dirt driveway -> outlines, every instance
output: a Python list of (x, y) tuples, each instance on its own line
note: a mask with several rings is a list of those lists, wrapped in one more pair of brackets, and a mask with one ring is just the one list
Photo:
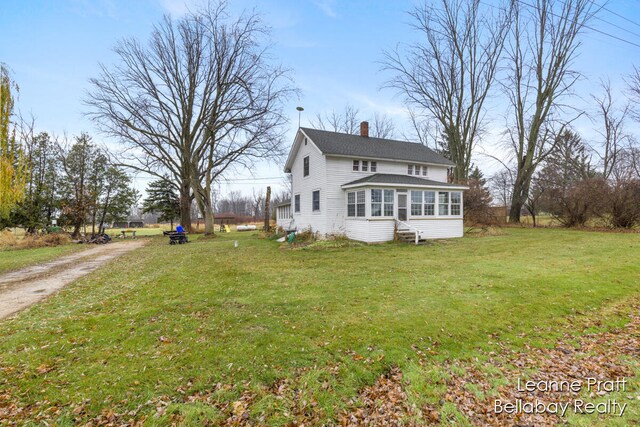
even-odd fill
[(72, 282), (90, 273), (106, 263), (124, 254), (141, 247), (147, 243), (146, 239), (127, 242), (120, 242), (101, 245), (45, 263), (29, 267), (0, 275), (0, 319), (7, 317), (47, 297)]

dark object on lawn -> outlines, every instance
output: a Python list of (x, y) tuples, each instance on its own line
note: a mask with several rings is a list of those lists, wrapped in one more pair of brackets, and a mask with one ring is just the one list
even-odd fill
[(110, 236), (105, 233), (95, 235), (88, 243), (102, 244), (106, 244), (112, 240)]
[(170, 239), (169, 242), (170, 245), (180, 244), (184, 244), (189, 242), (186, 233), (170, 232), (163, 232), (163, 234), (168, 235)]

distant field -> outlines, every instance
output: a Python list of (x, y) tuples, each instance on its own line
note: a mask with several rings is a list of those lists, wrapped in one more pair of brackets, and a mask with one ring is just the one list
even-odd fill
[[(184, 425), (223, 424), (234, 417), (260, 425), (286, 425), (338, 423), (347, 411), (356, 411), (362, 390), (374, 384), (381, 375), (396, 369), (404, 374), (402, 385), (410, 406), (435, 409), (443, 420), (457, 425), (470, 423), (460, 408), (448, 401), (446, 379), (466, 371), (445, 367), (477, 360), (483, 372), (496, 376), (494, 387), (504, 384), (495, 366), (481, 363), (492, 353), (506, 354), (529, 347), (547, 348), (564, 332), (579, 338), (582, 324), (600, 316), (599, 328), (624, 324), (627, 312), (612, 307), (623, 307), (640, 296), (640, 239), (638, 235), (543, 229), (508, 228), (493, 236), (438, 241), (426, 246), (391, 244), (336, 247), (321, 245), (294, 250), (251, 233), (222, 234), (213, 239), (200, 237), (188, 245), (169, 246), (167, 240), (159, 237), (115, 267), (108, 266), (70, 286), (56, 296), (0, 325), (0, 409), (21, 408), (20, 419), (62, 425), (82, 424), (99, 419), (121, 424), (131, 419), (162, 426), (177, 422)], [(569, 417), (569, 424), (629, 425), (640, 421), (640, 401), (632, 400), (625, 418)], [(417, 426), (427, 424), (429, 416), (424, 412), (412, 415)]]

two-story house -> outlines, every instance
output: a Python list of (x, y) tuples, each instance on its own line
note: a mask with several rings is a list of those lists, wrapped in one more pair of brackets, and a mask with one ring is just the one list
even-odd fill
[(352, 239), (367, 242), (381, 242), (393, 240), (395, 231), (412, 234), (421, 239), (463, 237), (463, 192), (467, 187), (447, 183), (448, 170), (454, 165), (449, 160), (423, 145), (409, 142), (369, 137), (367, 122), (362, 122), (360, 136), (306, 128), (299, 128), (285, 166), (285, 172), (292, 174), (292, 200), (277, 207), (277, 224), (286, 229), (310, 229), (321, 234), (341, 233)]

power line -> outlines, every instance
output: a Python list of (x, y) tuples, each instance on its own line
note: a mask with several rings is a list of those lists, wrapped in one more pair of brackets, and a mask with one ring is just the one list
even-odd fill
[[(620, 37), (616, 36), (605, 31), (599, 30), (588, 25), (584, 25), (584, 27), (598, 33), (602, 34), (606, 36), (640, 48), (640, 44), (636, 43)], [(516, 0), (517, 2), (533, 8), (539, 9), (539, 7), (526, 2), (522, 0)], [(555, 17), (559, 17), (560, 16), (550, 10), (549, 14)], [(598, 6), (596, 3), (592, 1), (592, 4)]]
[(611, 10), (605, 6), (603, 5), (598, 5), (594, 0), (593, 4), (614, 15), (619, 17), (624, 20), (630, 22), (630, 23), (639, 27), (640, 27), (640, 24), (627, 18), (626, 17)]

